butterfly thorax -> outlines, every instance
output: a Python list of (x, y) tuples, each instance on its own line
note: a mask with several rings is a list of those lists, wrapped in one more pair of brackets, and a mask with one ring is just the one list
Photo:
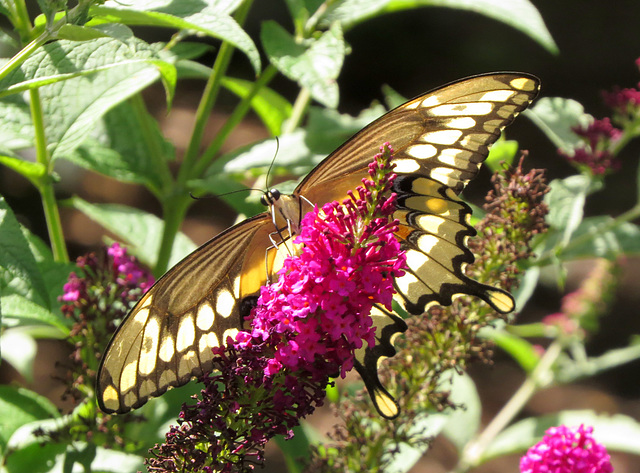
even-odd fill
[(269, 205), (275, 228), (279, 231), (284, 231), (291, 232), (291, 236), (299, 234), (302, 217), (313, 208), (310, 202), (299, 195), (293, 194), (280, 194), (280, 192), (274, 189), (267, 192), (263, 200)]

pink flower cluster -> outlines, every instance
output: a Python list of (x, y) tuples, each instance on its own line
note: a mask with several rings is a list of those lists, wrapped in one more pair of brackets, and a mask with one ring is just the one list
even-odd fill
[(520, 473), (613, 473), (609, 455), (604, 446), (595, 441), (592, 435), (593, 428), (582, 425), (578, 427), (571, 427), (561, 426), (548, 429), (542, 441), (530, 448), (525, 456), (520, 461)]
[(240, 332), (234, 340), (227, 338), (227, 346), (213, 348), (215, 371), (200, 378), (205, 387), (197, 404), (183, 406), (179, 427), (173, 427), (164, 444), (154, 449), (154, 457), (147, 460), (148, 471), (194, 472), (198, 471), (243, 472), (250, 471), (264, 460), (264, 444), (275, 435), (293, 436), (293, 427), (323, 403), (328, 379), (353, 367), (353, 351), (367, 343), (374, 343), (374, 330), (369, 314), (373, 304), (381, 304), (390, 309), (393, 292), (392, 278), (401, 275), (406, 259), (393, 233), (398, 224), (391, 217), (395, 209), (395, 196), (387, 196), (395, 176), (392, 171), (390, 147), (386, 144), (369, 168), (370, 179), (363, 180), (363, 186), (341, 204), (331, 203), (307, 213), (302, 222), (302, 229), (295, 242), (303, 247), (299, 255), (286, 258), (278, 281), (262, 289), (258, 304), (251, 316), (252, 332)]
[[(263, 287), (254, 316), (251, 333), (238, 333), (236, 346), (243, 347), (263, 343), (273, 348), (274, 354), (265, 371), (265, 375), (273, 375), (285, 367), (295, 371), (303, 369), (319, 376), (340, 374), (344, 376), (353, 366), (353, 352), (363, 346), (363, 341), (373, 345), (375, 331), (369, 314), (374, 304), (381, 304), (390, 309), (393, 291), (392, 281), (394, 276), (401, 276), (406, 258), (392, 232), (397, 231), (397, 222), (390, 219), (396, 197), (384, 198), (376, 195), (387, 190), (395, 176), (387, 169), (383, 175), (382, 190), (373, 189), (374, 181), (363, 179), (364, 186), (358, 188), (359, 198), (352, 195), (340, 205), (336, 202), (325, 204), (321, 211), (317, 207), (303, 218), (300, 233), (294, 243), (304, 246), (300, 256), (286, 258), (276, 283)], [(380, 165), (376, 162), (369, 167), (371, 176), (380, 171)]]
[(117, 274), (116, 281), (119, 284), (124, 286), (131, 285), (139, 287), (144, 293), (152, 286), (155, 281), (151, 274), (140, 266), (135, 257), (128, 255), (126, 248), (121, 247), (116, 241), (107, 249), (107, 253), (113, 260), (113, 265), (114, 273)]
[(578, 165), (586, 166), (594, 175), (602, 175), (612, 170), (616, 170), (620, 167), (620, 163), (615, 158), (611, 151), (612, 144), (619, 140), (622, 134), (621, 130), (614, 127), (608, 117), (601, 120), (597, 120), (585, 127), (577, 127), (573, 129), (575, 133), (583, 138), (586, 143), (585, 147), (576, 148), (571, 156), (563, 153), (568, 160)]

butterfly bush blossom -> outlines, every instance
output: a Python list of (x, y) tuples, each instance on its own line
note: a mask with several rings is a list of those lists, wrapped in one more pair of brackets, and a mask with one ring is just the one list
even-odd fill
[(263, 461), (263, 447), (271, 437), (280, 433), (290, 439), (300, 419), (322, 404), (330, 377), (342, 376), (354, 366), (354, 350), (374, 342), (375, 331), (369, 313), (375, 303), (391, 309), (393, 277), (402, 276), (406, 258), (394, 235), (398, 222), (392, 219), (396, 195), (389, 193), (395, 175), (392, 171), (390, 146), (386, 143), (369, 168), (369, 177), (342, 203), (332, 202), (311, 211), (302, 220), (300, 233), (293, 243), (302, 248), (299, 254), (285, 258), (278, 281), (262, 288), (257, 305), (250, 317), (251, 330), (227, 339), (227, 346), (214, 349), (216, 374), (201, 378), (205, 385), (201, 399), (195, 405), (183, 406), (178, 426), (172, 427), (163, 445), (154, 449), (147, 465), (150, 471), (250, 471)]
[(610, 457), (605, 448), (593, 438), (593, 427), (578, 426), (574, 427), (561, 426), (548, 429), (542, 441), (529, 449), (527, 453), (520, 461), (520, 473), (613, 473), (613, 468), (610, 461)]

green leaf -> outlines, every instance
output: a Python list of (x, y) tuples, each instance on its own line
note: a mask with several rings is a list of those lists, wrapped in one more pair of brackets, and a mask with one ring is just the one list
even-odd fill
[(326, 25), (340, 20), (346, 30), (371, 17), (379, 16), (383, 13), (389, 13), (422, 7), (444, 7), (472, 11), (505, 23), (526, 34), (543, 46), (550, 52), (556, 54), (558, 49), (539, 12), (529, 0), (348, 0), (340, 2), (335, 2), (333, 8), (329, 8), (321, 23)]
[(515, 335), (503, 330), (495, 329), (488, 327), (484, 327), (481, 332), (482, 337), (491, 340), (500, 348), (510, 355), (525, 371), (529, 373), (537, 366), (540, 356), (531, 343)]
[[(30, 250), (16, 218), (4, 199), (0, 197), (0, 240), (0, 297), (4, 298), (13, 295), (18, 295), (48, 310), (48, 300), (46, 287), (33, 255)], [(7, 314), (5, 306), (2, 311)]]
[[(124, 241), (131, 249), (133, 254), (146, 264), (153, 268), (156, 262), (163, 230), (164, 222), (156, 216), (134, 208), (115, 204), (92, 204), (77, 197), (68, 200), (73, 207), (82, 212), (90, 218), (104, 227)], [(182, 233), (178, 233), (170, 258), (171, 267), (196, 248), (195, 244)]]
[(597, 188), (598, 184), (594, 181), (583, 175), (577, 175), (562, 179), (558, 179), (554, 180), (549, 184), (550, 192), (546, 194), (544, 200), (549, 207), (549, 213), (546, 220), (553, 230), (561, 232), (562, 236), (559, 243), (562, 248), (569, 242), (573, 233), (578, 227), (583, 219), (584, 207), (586, 196)]
[(306, 88), (314, 99), (328, 107), (335, 108), (339, 101), (339, 91), (336, 80), (341, 70), (346, 52), (346, 47), (339, 24), (335, 24), (317, 39), (308, 39), (304, 44), (300, 44), (277, 23), (270, 21), (263, 24), (261, 39), (270, 62), (285, 76), (297, 82), (302, 88)]
[(379, 16), (382, 12), (391, 2), (391, 0), (344, 0), (339, 2), (332, 3), (322, 18), (320, 24), (326, 27), (336, 22), (340, 22), (346, 30), (367, 19)]
[[(390, 443), (381, 461), (385, 462), (385, 455), (393, 455), (393, 459), (385, 469), (385, 473), (407, 473), (425, 454), (429, 446), (416, 447), (403, 443)], [(407, 430), (409, 435), (418, 435), (422, 437), (429, 436), (435, 437), (444, 429), (449, 419), (451, 411), (444, 413), (419, 413), (413, 418), (411, 427)]]
[(529, 418), (516, 423), (501, 432), (487, 449), (482, 457), (480, 462), (485, 462), (491, 459), (510, 454), (523, 452), (541, 440), (546, 430), (551, 427), (560, 425), (577, 426), (583, 424), (594, 428), (593, 434), (595, 439), (611, 450), (636, 454), (640, 451), (640, 423), (631, 417), (619, 414), (611, 416), (597, 414), (589, 410), (582, 411), (562, 411), (556, 414), (537, 418)]
[(37, 350), (37, 346), (35, 340), (23, 329), (18, 328), (16, 329), (6, 329), (0, 336), (0, 345), (2, 348), (2, 359), (7, 362), (22, 376), (30, 383), (33, 383), (33, 367)]
[(281, 435), (276, 436), (275, 440), (284, 456), (288, 473), (302, 473), (305, 469), (305, 462), (300, 459), (310, 458), (310, 440), (306, 433), (310, 428), (306, 423), (297, 426), (293, 428), (294, 434), (292, 438), (286, 439)]
[(92, 19), (88, 24), (93, 25), (104, 22), (111, 23), (123, 23), (129, 25), (143, 25), (172, 28), (203, 34), (226, 41), (242, 51), (246, 54), (257, 75), (261, 67), (259, 53), (251, 38), (228, 13), (237, 7), (240, 2), (203, 2), (199, 0), (182, 0), (178, 2), (171, 0), (138, 0), (133, 4), (129, 2), (107, 1), (103, 6), (95, 5), (90, 8)]
[(305, 141), (308, 147), (313, 153), (326, 156), (364, 127), (385, 113), (385, 108), (379, 104), (375, 104), (364, 110), (357, 116), (353, 116), (346, 114), (341, 114), (334, 110), (312, 107), (309, 112), (309, 123), (307, 127), (307, 136)]
[(143, 471), (145, 467), (144, 464), (144, 457), (107, 448), (98, 447), (94, 458), (91, 464), (91, 471), (100, 472), (117, 473), (126, 472)]
[(620, 255), (635, 255), (640, 254), (640, 228), (636, 225), (629, 222), (623, 222), (617, 223), (612, 217), (606, 216), (585, 218), (575, 230), (572, 236), (572, 240), (569, 245), (559, 256), (563, 259), (568, 260), (597, 257), (614, 258)]
[(503, 162), (508, 166), (512, 166), (518, 151), (518, 142), (513, 140), (508, 140), (500, 138), (496, 143), (491, 146), (488, 158), (486, 159), (485, 163), (493, 173), (503, 169)]
[(63, 338), (67, 336), (69, 332), (68, 322), (61, 318), (59, 314), (59, 310), (55, 313), (23, 296), (18, 294), (4, 295), (1, 300), (3, 315), (2, 322), (4, 326), (11, 327), (28, 327), (35, 326), (39, 329), (50, 329), (41, 331), (44, 336), (45, 332), (48, 338)]
[(110, 36), (96, 28), (92, 28), (84, 26), (65, 24), (58, 31), (57, 38), (62, 40), (79, 41), (85, 41)]
[(96, 123), (90, 137), (72, 153), (64, 158), (82, 167), (122, 181), (142, 184), (158, 194), (163, 187), (163, 175), (169, 176), (168, 162), (175, 158), (175, 149), (164, 137), (156, 121), (145, 112), (146, 117), (139, 117), (139, 111), (128, 102), (123, 102), (108, 112), (101, 121)]
[(45, 133), (50, 143), (49, 148), (53, 159), (69, 154), (77, 148), (90, 133), (98, 120), (109, 110), (155, 81), (164, 70), (157, 67), (160, 58), (152, 47), (137, 39), (127, 43), (110, 38), (102, 38), (84, 42), (58, 41), (44, 45), (17, 69), (0, 82), (0, 89), (11, 87), (18, 89), (38, 86), (46, 125)]
[(574, 100), (557, 97), (544, 97), (536, 101), (534, 106), (525, 111), (523, 114), (533, 121), (545, 134), (556, 147), (566, 152), (570, 152), (584, 144), (581, 138), (571, 130), (577, 126), (586, 126), (593, 121), (593, 117), (584, 112), (584, 107), (578, 102)]
[(60, 304), (58, 298), (63, 292), (63, 286), (67, 282), (69, 274), (77, 268), (75, 264), (55, 261), (51, 249), (38, 237), (29, 232), (25, 227), (22, 227), (22, 231), (29, 244), (30, 251), (34, 256), (39, 270), (44, 280), (48, 293), (49, 306), (56, 317), (60, 318), (64, 325), (67, 323), (59, 310)]
[(0, 385), (0, 451), (4, 457), (6, 453), (6, 448), (12, 435), (22, 426), (39, 419), (59, 418), (60, 416), (56, 407), (46, 398), (26, 389), (7, 385)]
[[(267, 128), (272, 136), (277, 136), (281, 134), (282, 124), (291, 116), (292, 108), (290, 102), (270, 88), (263, 87), (251, 101), (251, 106)], [(226, 77), (222, 79), (222, 85), (241, 98), (246, 97), (252, 89), (253, 83), (248, 81)]]
[(25, 101), (24, 97), (17, 95), (13, 95), (0, 99), (0, 150), (15, 150), (33, 147), (34, 143), (33, 139), (35, 132), (32, 124), (29, 106)]
[(452, 371), (450, 374), (451, 385), (441, 386), (451, 393), (450, 399), (452, 403), (463, 406), (463, 407), (452, 411), (442, 432), (457, 448), (459, 453), (476, 434), (481, 424), (482, 404), (473, 380), (466, 373), (458, 374)]

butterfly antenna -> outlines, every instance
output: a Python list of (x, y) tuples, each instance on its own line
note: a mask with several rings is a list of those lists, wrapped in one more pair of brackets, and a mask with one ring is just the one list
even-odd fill
[(267, 173), (265, 181), (266, 189), (269, 190), (269, 178), (272, 170), (275, 163), (275, 161), (279, 151), (279, 139), (276, 135), (275, 139), (276, 143), (276, 149), (273, 158), (269, 167)]
[(246, 188), (242, 189), (239, 189), (220, 194), (216, 194), (203, 196), (198, 197), (191, 192), (189, 192), (190, 197), (194, 200), (202, 200), (209, 199), (218, 198), (237, 193), (254, 191), (259, 192), (263, 194), (267, 194), (264, 190), (255, 188)]

